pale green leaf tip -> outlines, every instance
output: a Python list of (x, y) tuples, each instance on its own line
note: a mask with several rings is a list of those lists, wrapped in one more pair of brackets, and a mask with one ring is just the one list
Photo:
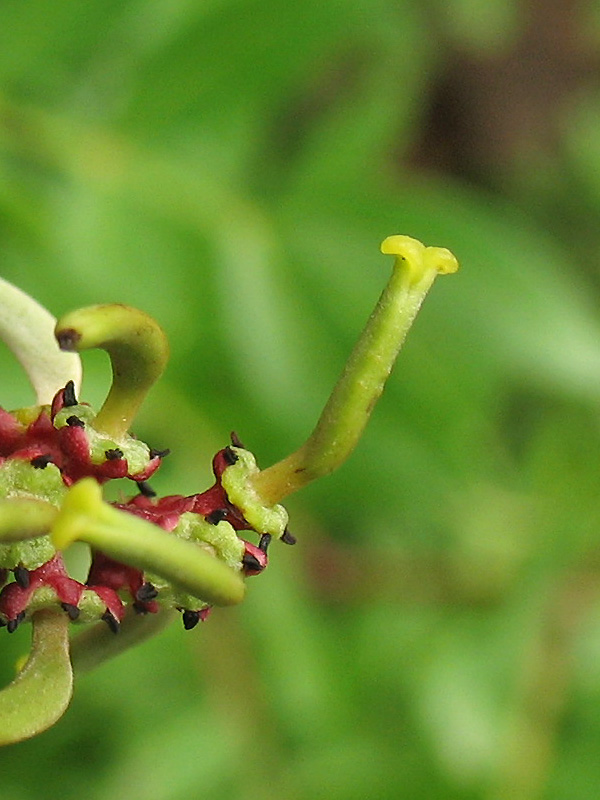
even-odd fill
[(61, 352), (54, 338), (54, 329), (55, 319), (44, 307), (24, 292), (6, 281), (0, 278), (0, 336), (22, 365), (36, 393), (37, 401), (40, 405), (50, 403), (55, 394), (72, 379), (77, 392), (80, 388), (82, 371), (81, 360), (77, 354)]

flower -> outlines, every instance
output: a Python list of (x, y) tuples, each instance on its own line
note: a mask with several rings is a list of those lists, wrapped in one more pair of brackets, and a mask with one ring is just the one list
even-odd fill
[[(339, 466), (354, 448), (388, 376), (406, 334), (436, 274), (456, 271), (458, 264), (447, 249), (426, 247), (410, 237), (394, 236), (385, 240), (381, 251), (397, 256), (393, 273), (312, 434), (296, 452), (263, 471), (236, 435), (213, 457), (214, 484), (202, 493), (157, 497), (149, 482), (170, 451), (153, 449), (128, 432), (147, 391), (160, 376), (168, 358), (167, 339), (158, 324), (144, 312), (121, 305), (99, 305), (73, 311), (55, 323), (50, 314), (16, 288), (0, 280), (0, 334), (22, 362), (37, 392), (38, 405), (11, 412), (0, 409), (0, 621), (10, 634), (22, 623), (33, 621), (33, 652), (13, 683), (0, 693), (0, 743), (11, 743), (43, 731), (67, 708), (72, 689), (71, 651), (89, 667), (120, 650), (97, 631), (99, 623), (110, 636), (119, 633), (123, 648), (155, 632), (159, 626), (144, 624), (145, 617), (170, 620), (169, 611), (178, 610), (187, 631), (205, 619), (214, 605), (231, 605), (244, 600), (246, 579), (266, 569), (270, 542), (295, 543), (280, 499)], [(78, 352), (91, 348), (106, 350), (114, 373), (110, 392), (98, 413), (78, 398), (81, 371)], [(91, 567), (84, 584), (69, 575), (61, 553), (78, 539), (92, 547)], [(106, 502), (102, 487), (113, 479), (129, 479), (135, 492), (122, 502)], [(90, 634), (77, 637), (71, 647), (68, 629), (72, 623), (91, 625)]]

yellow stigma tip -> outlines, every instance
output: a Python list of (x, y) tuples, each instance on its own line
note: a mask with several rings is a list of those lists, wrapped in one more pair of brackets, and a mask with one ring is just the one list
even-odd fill
[(380, 247), (382, 254), (395, 255), (410, 261), (420, 260), (423, 256), (425, 246), (419, 241), (411, 237), (404, 235), (393, 235), (386, 238), (382, 243)]
[(393, 235), (386, 238), (381, 245), (381, 253), (388, 255), (393, 255), (397, 257), (397, 264), (403, 264), (409, 271), (411, 283), (416, 283), (427, 273), (431, 270), (440, 274), (450, 274), (457, 271), (459, 266), (457, 260), (451, 252), (445, 248), (439, 247), (427, 247), (417, 240), (411, 237), (403, 235)]
[(459, 264), (456, 258), (448, 249), (440, 247), (426, 247), (424, 255), (424, 260), (427, 265), (432, 267), (440, 274), (451, 274), (456, 272), (459, 268)]

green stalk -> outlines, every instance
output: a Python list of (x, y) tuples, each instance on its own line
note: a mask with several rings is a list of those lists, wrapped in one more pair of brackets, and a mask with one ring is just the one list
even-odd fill
[(26, 664), (11, 684), (0, 693), (0, 745), (14, 744), (42, 732), (51, 726), (64, 714), (72, 695), (73, 676), (69, 655), (69, 619), (65, 613), (47, 610), (36, 612), (32, 617), (33, 631), (32, 649)]
[(216, 605), (232, 605), (243, 601), (246, 587), (240, 574), (227, 566), (201, 547), (166, 532), (151, 523), (103, 502), (100, 487), (93, 478), (84, 478), (70, 489), (52, 528), (53, 545), (60, 551), (76, 540), (84, 541), (116, 560), (137, 568), (156, 573), (201, 600)]
[(354, 349), (310, 437), (295, 453), (252, 477), (252, 486), (266, 504), (273, 504), (317, 478), (328, 474), (343, 463), (357, 444), (394, 364), (397, 355), (427, 293), (437, 275), (455, 272), (459, 268), (455, 258), (446, 248), (426, 247), (421, 243), (407, 236), (390, 236), (381, 245), (382, 253), (396, 255), (393, 273)]
[(70, 312), (61, 318), (56, 325), (55, 335), (61, 349), (65, 351), (80, 351), (92, 348), (101, 348), (109, 354), (113, 373), (113, 383), (106, 399), (94, 422), (94, 427), (111, 437), (118, 438), (126, 433), (149, 389), (162, 373), (168, 360), (168, 343), (162, 329), (150, 316), (139, 310), (120, 304), (92, 306)]
[(48, 533), (58, 513), (58, 509), (54, 505), (42, 500), (17, 497), (0, 500), (0, 542), (15, 542), (34, 538)]

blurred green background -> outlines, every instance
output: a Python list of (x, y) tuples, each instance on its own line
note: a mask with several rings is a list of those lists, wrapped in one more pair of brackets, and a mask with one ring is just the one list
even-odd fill
[[(597, 495), (600, 437), (600, 2), (548, 0), (3, 0), (0, 9), (0, 274), (34, 295), (56, 315), (86, 303), (120, 301), (154, 314), (171, 337), (172, 357), (166, 376), (145, 404), (134, 430), (153, 446), (173, 449), (154, 485), (163, 493), (193, 493), (210, 484), (210, 459), (234, 428), (264, 467), (294, 450), (309, 433), (345, 359), (389, 274), (392, 261), (377, 252), (383, 237), (400, 232), (452, 249), (463, 267), (456, 276), (436, 281), (361, 444), (343, 470), (289, 500), (297, 547), (273, 546), (268, 573), (252, 581), (244, 607), (218, 611), (190, 634), (179, 625), (79, 681), (71, 708), (53, 731), (0, 752), (0, 797), (175, 800), (383, 800), (437, 798), (464, 800), (586, 800), (600, 793), (600, 508)], [(32, 403), (32, 391), (4, 352), (2, 404), (8, 408)], [(86, 356), (85, 397), (98, 405), (106, 392), (110, 372), (102, 353)], [(0, 679), (10, 681), (15, 659), (28, 648), (28, 631), (0, 637)]]

